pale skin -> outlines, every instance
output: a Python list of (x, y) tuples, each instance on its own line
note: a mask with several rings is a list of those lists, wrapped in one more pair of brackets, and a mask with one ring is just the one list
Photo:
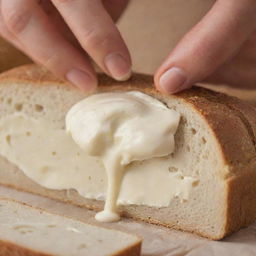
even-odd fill
[[(94, 90), (97, 86), (97, 76), (91, 63), (91, 59), (108, 75), (117, 80), (127, 80), (131, 74), (131, 58), (127, 47), (116, 26), (115, 22), (122, 14), (129, 0), (10, 0), (0, 0), (0, 35), (9, 41), (28, 55), (37, 62), (43, 65), (59, 77), (68, 80), (82, 90)], [(156, 88), (163, 93), (175, 93), (191, 87), (194, 83), (206, 81), (217, 84), (226, 84), (234, 87), (250, 89), (256, 89), (256, 0), (217, 0), (211, 9), (180, 41), (163, 62), (155, 73), (154, 78)]]

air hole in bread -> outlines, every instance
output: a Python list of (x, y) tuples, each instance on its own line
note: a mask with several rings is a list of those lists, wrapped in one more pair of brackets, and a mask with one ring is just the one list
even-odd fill
[(88, 176), (88, 180), (91, 180), (91, 176)]
[(53, 224), (49, 224), (47, 225), (46, 226), (46, 227), (53, 228), (57, 227), (57, 225)]
[(183, 126), (187, 127), (188, 125), (188, 120), (183, 116), (181, 116), (180, 119), (180, 124)]
[(22, 234), (25, 234), (34, 232), (34, 227), (27, 225), (16, 225), (18, 226), (13, 226), (13, 229), (16, 230)]
[(205, 137), (202, 137), (202, 143), (205, 144), (206, 144), (206, 140)]
[(87, 248), (86, 244), (83, 243), (82, 245), (81, 243), (77, 249), (80, 250), (86, 248)]
[(11, 143), (11, 135), (7, 135), (6, 138), (7, 143), (10, 145)]
[(208, 158), (208, 154), (204, 154), (203, 156), (204, 157), (202, 158), (207, 160)]
[(198, 179), (196, 182), (195, 180), (192, 184), (193, 188), (194, 187), (198, 186), (199, 182)]
[(168, 168), (169, 172), (177, 172), (178, 170), (178, 168), (172, 166)]
[(17, 103), (16, 105), (15, 103), (15, 108), (17, 111), (21, 111), (23, 108), (23, 104), (19, 103)]
[(52, 156), (55, 156), (57, 154), (54, 150), (52, 153)]
[(197, 132), (196, 129), (192, 128), (191, 127), (191, 131), (194, 136)]
[(35, 110), (38, 112), (42, 112), (44, 109), (45, 108), (41, 105), (37, 104), (35, 106)]
[(10, 104), (8, 105), (12, 104), (12, 98), (8, 98), (7, 100), (7, 104)]
[(29, 131), (27, 131), (26, 134), (26, 136), (29, 136), (27, 137), (31, 136), (31, 132)]

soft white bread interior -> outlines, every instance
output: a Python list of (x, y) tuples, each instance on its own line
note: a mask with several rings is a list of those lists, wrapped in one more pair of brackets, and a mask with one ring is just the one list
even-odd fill
[[(198, 180), (193, 189), (188, 201), (182, 203), (178, 198), (174, 198), (168, 207), (153, 207), (138, 205), (130, 205), (122, 206), (123, 215), (145, 221), (192, 232), (214, 239), (220, 239), (255, 220), (256, 212), (256, 187), (255, 156), (256, 112), (253, 107), (237, 99), (203, 89), (197, 88), (175, 95), (162, 95), (153, 88), (151, 77), (140, 75), (134, 75), (132, 79), (122, 83), (114, 81), (101, 74), (98, 91), (121, 91), (138, 90), (148, 94), (162, 101), (169, 107), (179, 112), (182, 116), (175, 138), (176, 147), (174, 152), (170, 157), (169, 172), (181, 171), (185, 175), (192, 176)], [(72, 86), (53, 77), (44, 69), (32, 65), (15, 69), (1, 75), (0, 80), (0, 119), (15, 113), (23, 113), (35, 119), (47, 121), (57, 129), (65, 129), (65, 116), (70, 107), (88, 95)], [(44, 188), (25, 176), (22, 171), (2, 156), (0, 162), (0, 184), (22, 190), (97, 210), (102, 209), (103, 201), (90, 199), (80, 196), (75, 190), (52, 190)]]
[(104, 255), (120, 256), (124, 255), (129, 256), (136, 256), (140, 255), (141, 239), (136, 236), (115, 230), (105, 228), (88, 224), (66, 217), (49, 213), (39, 209), (33, 208), (27, 205), (6, 199), (0, 199), (0, 205), (1, 209), (0, 214), (0, 226), (1, 230), (0, 235), (0, 256), (16, 255), (20, 256), (24, 255), (35, 256), (57, 255), (62, 256), (80, 256), (84, 255), (97, 256)]

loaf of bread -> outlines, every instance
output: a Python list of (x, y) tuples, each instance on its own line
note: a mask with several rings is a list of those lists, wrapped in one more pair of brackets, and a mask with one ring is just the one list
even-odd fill
[[(197, 87), (175, 95), (162, 95), (154, 89), (151, 76), (135, 75), (127, 82), (116, 82), (103, 75), (99, 75), (99, 92), (138, 90), (154, 97), (181, 114), (181, 118), (178, 129), (175, 135), (175, 151), (170, 157), (170, 172), (181, 172), (185, 175), (193, 177), (198, 181), (195, 185), (187, 201), (183, 202), (177, 198), (172, 199), (168, 207), (158, 207), (143, 205), (121, 205), (122, 215), (173, 228), (196, 233), (209, 238), (217, 240), (253, 222), (256, 216), (256, 161), (255, 146), (256, 124), (256, 110), (251, 106), (235, 98)], [(5, 73), (0, 76), (0, 119), (15, 113), (22, 113), (37, 120), (44, 120), (57, 129), (65, 129), (65, 115), (72, 105), (88, 96), (69, 84), (58, 80), (45, 70), (36, 66), (31, 65), (14, 69)], [(61, 190), (44, 188), (26, 176), (23, 171), (12, 162), (1, 156), (0, 161), (0, 184), (24, 191), (41, 195), (99, 211), (103, 206), (104, 201), (87, 198), (80, 195), (74, 190)], [(6, 140), (11, 139), (7, 135)], [(145, 183), (147, 178), (145, 173)], [(42, 138), (46, 140), (50, 138)]]
[(0, 208), (1, 206), (0, 217), (1, 220), (0, 225), (0, 256), (20, 256), (24, 255), (31, 256), (82, 256), (86, 255), (95, 256), (105, 255), (120, 256), (136, 256), (140, 255), (141, 239), (136, 236), (121, 232), (116, 230), (108, 229), (88, 224), (59, 215), (49, 213), (40, 209), (37, 209), (24, 204), (7, 199), (0, 199)]

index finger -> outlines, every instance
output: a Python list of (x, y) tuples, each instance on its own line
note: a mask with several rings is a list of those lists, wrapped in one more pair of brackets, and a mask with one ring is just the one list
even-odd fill
[(131, 59), (127, 48), (118, 30), (110, 16), (105, 9), (101, 1), (99, 0), (52, 0), (53, 3), (59, 11), (74, 34), (84, 49), (101, 68), (101, 69), (114, 78), (118, 80), (124, 80), (130, 77), (131, 71)]

